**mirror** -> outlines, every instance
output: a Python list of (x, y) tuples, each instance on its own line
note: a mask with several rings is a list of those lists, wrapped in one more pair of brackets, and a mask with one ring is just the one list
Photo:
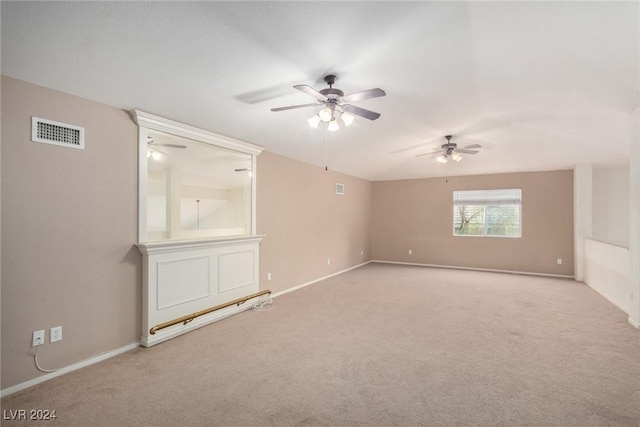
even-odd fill
[(252, 233), (252, 207), (253, 163), (254, 155), (154, 130), (147, 130), (146, 135), (146, 163), (147, 167), (146, 202), (146, 241), (152, 242), (156, 241), (248, 235)]

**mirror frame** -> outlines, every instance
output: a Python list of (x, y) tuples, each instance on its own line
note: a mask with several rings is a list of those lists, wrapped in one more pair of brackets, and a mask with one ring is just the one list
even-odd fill
[[(250, 236), (256, 235), (256, 194), (257, 174), (256, 157), (262, 152), (263, 147), (243, 141), (224, 136), (137, 110), (133, 110), (132, 115), (138, 128), (138, 243), (147, 243), (147, 196), (148, 174), (147, 143), (147, 138), (149, 130), (159, 131), (212, 145), (216, 147), (228, 149), (252, 155), (251, 200), (251, 207)], [(205, 240), (231, 239), (229, 237), (212, 237)], [(182, 239), (179, 241), (192, 240), (203, 241), (202, 237), (197, 239)], [(244, 235), (237, 238), (246, 238), (248, 235)]]

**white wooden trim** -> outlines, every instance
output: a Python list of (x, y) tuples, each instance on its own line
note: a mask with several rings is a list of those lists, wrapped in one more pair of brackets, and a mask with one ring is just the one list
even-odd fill
[(137, 110), (133, 110), (132, 114), (137, 124), (142, 127), (184, 137), (190, 139), (215, 145), (253, 155), (257, 155), (261, 153), (264, 148), (260, 146), (243, 141), (218, 134), (154, 115)]
[(257, 155), (252, 155), (252, 169), (251, 186), (252, 190), (251, 199), (251, 227), (250, 234), (256, 234), (257, 232), (256, 220), (257, 212), (256, 204), (257, 202)]
[(161, 342), (241, 311), (246, 307), (228, 307), (199, 317), (185, 324), (177, 324), (151, 333), (151, 329), (166, 322), (258, 292), (259, 287), (259, 246), (262, 236), (245, 236), (237, 238), (206, 239), (156, 242), (139, 244), (138, 247), (143, 255), (142, 294), (142, 327), (141, 344), (146, 347), (157, 344)]
[(143, 242), (147, 240), (147, 199), (148, 177), (148, 171), (147, 144), (148, 130), (143, 127), (138, 127), (138, 163), (139, 167), (138, 180), (138, 241)]
[(521, 275), (525, 275), (560, 278), (570, 279), (574, 279), (574, 276), (570, 275), (563, 275), (542, 273), (518, 271), (495, 269), (468, 267), (444, 265), (417, 263), (376, 260), (372, 260), (369, 262), (391, 264), (406, 265), (426, 267), (451, 269), (475, 271), (490, 272), (514, 274)]
[(65, 367), (59, 369), (54, 372), (45, 374), (36, 378), (30, 380), (7, 388), (0, 392), (0, 397), (5, 397), (9, 395), (49, 380), (79, 369), (105, 360), (132, 350), (140, 346), (140, 342), (134, 342), (119, 348), (106, 352), (105, 352)]
[(250, 236), (227, 237), (221, 238), (209, 238), (182, 240), (176, 240), (140, 243), (136, 245), (143, 255), (165, 251), (174, 251), (180, 249), (195, 249), (203, 247), (222, 246), (228, 246), (233, 244), (237, 244), (259, 242), (263, 239), (264, 235), (254, 235)]

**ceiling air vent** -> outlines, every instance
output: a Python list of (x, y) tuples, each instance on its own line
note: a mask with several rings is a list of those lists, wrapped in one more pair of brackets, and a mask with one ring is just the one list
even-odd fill
[(71, 148), (84, 149), (84, 128), (35, 117), (32, 117), (32, 141), (56, 145)]

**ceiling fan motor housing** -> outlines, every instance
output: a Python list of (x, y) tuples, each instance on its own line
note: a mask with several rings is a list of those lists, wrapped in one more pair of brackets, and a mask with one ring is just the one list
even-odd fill
[(447, 154), (451, 154), (457, 147), (457, 144), (448, 142), (442, 145), (441, 148), (446, 151)]
[(331, 88), (328, 88), (318, 91), (322, 94), (331, 100), (336, 100), (344, 96), (344, 92), (338, 89)]

